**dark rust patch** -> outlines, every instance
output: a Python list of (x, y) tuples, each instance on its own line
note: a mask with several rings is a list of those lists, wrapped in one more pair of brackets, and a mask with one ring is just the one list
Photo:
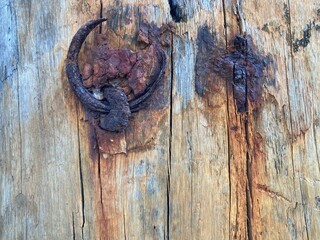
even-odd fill
[(102, 158), (107, 159), (107, 158), (116, 154), (126, 154), (127, 152), (127, 145), (124, 132), (116, 132), (106, 131), (99, 127), (99, 119), (93, 119), (93, 128), (95, 133), (97, 146), (96, 152), (100, 153)]
[(320, 209), (320, 196), (316, 196), (315, 199), (315, 205), (317, 209)]
[(192, 1), (188, 0), (168, 0), (168, 1), (170, 8), (170, 14), (172, 18), (175, 22), (187, 22), (188, 19), (192, 18), (194, 14), (193, 9), (192, 7), (188, 7), (192, 4)]
[(286, 23), (286, 24), (290, 24), (290, 18), (291, 20), (290, 11), (288, 6), (285, 2), (283, 8), (283, 10), (284, 14), (283, 12), (284, 15), (283, 15), (285, 19)]
[[(210, 83), (216, 80), (215, 76), (211, 76), (214, 74), (213, 67), (214, 58), (217, 57), (214, 55), (219, 55), (223, 53), (223, 49), (216, 48), (214, 36), (211, 34), (209, 28), (206, 26), (204, 26), (199, 29), (197, 39), (198, 50), (196, 58), (196, 69), (195, 90), (198, 95), (202, 97), (209, 92), (210, 87)], [(213, 87), (215, 84), (213, 82)]]
[(248, 100), (253, 108), (260, 107), (262, 96), (262, 86), (265, 73), (265, 69), (268, 63), (268, 58), (261, 56), (252, 49), (254, 49), (251, 38), (250, 36), (237, 35), (232, 41), (229, 48), (226, 50), (215, 46), (214, 38), (207, 26), (203, 26), (199, 30), (197, 41), (198, 45), (198, 51), (196, 61), (196, 76), (195, 87), (196, 91), (199, 96), (204, 96), (208, 90), (207, 86), (210, 84), (207, 80), (208, 74), (215, 74), (215, 79), (219, 76), (225, 79), (233, 85), (233, 93), (238, 112), (242, 113), (248, 111)]
[(295, 52), (299, 51), (299, 48), (302, 47), (304, 48), (307, 47), (310, 42), (312, 26), (312, 25), (311, 21), (310, 23), (306, 25), (305, 29), (303, 31), (303, 37), (300, 39), (296, 39), (293, 43), (293, 51)]
[(266, 32), (269, 33), (270, 33), (269, 27), (267, 22), (266, 24), (264, 24), (262, 28), (261, 29), (261, 30)]

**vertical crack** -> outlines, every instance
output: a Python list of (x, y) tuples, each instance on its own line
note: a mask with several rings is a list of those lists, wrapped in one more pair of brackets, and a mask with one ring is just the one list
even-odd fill
[[(252, 146), (250, 146), (250, 139), (249, 139), (251, 135), (249, 132), (250, 129), (248, 121), (249, 121), (248, 114), (249, 113), (246, 113), (245, 120), (245, 128), (246, 148), (246, 173), (247, 181), (246, 194), (247, 222), (248, 239), (251, 240), (253, 239), (252, 226), (252, 181), (251, 160), (250, 155), (250, 151)], [(248, 103), (248, 91), (251, 89), (248, 89), (248, 82), (246, 78), (246, 108), (249, 104)]]
[[(229, 233), (231, 233), (231, 221), (230, 223), (231, 215), (231, 200), (232, 202), (231, 195), (231, 190), (232, 192), (231, 185), (231, 156), (230, 149), (231, 151), (230, 136), (230, 127), (229, 110), (229, 106), (228, 81), (226, 81), (226, 85), (227, 109), (227, 113), (228, 111), (227, 118), (227, 123), (226, 121), (227, 127), (227, 137), (228, 135), (227, 142), (228, 146), (227, 144), (228, 149), (227, 153), (228, 169), (228, 174), (229, 192), (229, 210), (228, 214), (229, 224)], [(230, 235), (229, 236), (230, 238)]]
[[(290, 91), (289, 84), (289, 80), (287, 72), (286, 73), (286, 79), (288, 102), (290, 119), (291, 135), (290, 148), (291, 146), (291, 157), (293, 172), (293, 179), (295, 179), (295, 170), (294, 161), (293, 144), (294, 138), (293, 121), (291, 103)], [(286, 16), (288, 29), (289, 33), (290, 53), (292, 69), (292, 74), (293, 74), (295, 70), (294, 63), (294, 55), (293, 53), (294, 51), (292, 43), (293, 33), (292, 35), (291, 13), (291, 9), (290, 0), (288, 0), (287, 3), (287, 14)], [(309, 235), (307, 222), (306, 209), (303, 195), (302, 190), (301, 182), (299, 179), (299, 182), (300, 194), (303, 207), (304, 223), (307, 239), (309, 239)], [(295, 190), (295, 186), (294, 184), (294, 188)]]
[[(233, 93), (238, 95), (234, 96), (235, 102), (237, 106), (238, 111), (243, 110), (245, 114), (241, 115), (241, 121), (244, 126), (245, 147), (246, 155), (246, 169), (246, 189), (245, 195), (246, 207), (247, 239), (252, 240), (253, 239), (252, 220), (253, 209), (252, 202), (252, 178), (251, 163), (250, 152), (253, 146), (251, 146), (250, 138), (252, 137), (252, 124), (249, 124), (251, 112), (252, 110), (248, 109), (249, 103), (249, 91), (251, 91), (252, 86), (248, 85), (248, 80), (247, 76), (251, 73), (247, 73), (249, 55), (248, 54), (248, 44), (246, 39), (243, 41), (239, 41), (239, 43), (243, 43), (243, 52), (245, 59), (244, 66), (240, 67), (235, 64), (234, 63), (233, 81), (235, 84), (233, 87)], [(240, 33), (241, 35), (245, 34), (246, 30), (242, 11), (242, 0), (237, 0), (237, 15)], [(240, 94), (238, 93), (237, 84), (243, 85), (245, 88), (245, 92), (244, 99), (239, 98)]]
[(248, 118), (246, 115), (245, 124), (246, 146), (247, 150), (246, 163), (247, 186), (246, 189), (246, 197), (247, 219), (247, 223), (248, 239), (251, 240), (253, 239), (252, 222), (253, 207), (252, 198), (252, 180), (252, 173), (250, 153), (250, 148), (251, 150), (249, 135), (250, 137), (249, 130)]
[(190, 160), (189, 163), (190, 164), (188, 168), (191, 180), (190, 181), (191, 196), (190, 197), (191, 201), (190, 208), (191, 215), (190, 224), (191, 232), (191, 236), (192, 240), (194, 238), (193, 233), (194, 228), (192, 227), (195, 225), (194, 222), (194, 214), (193, 216), (194, 208), (194, 203), (193, 199), (194, 193), (193, 182), (194, 184), (193, 177), (193, 157), (191, 141), (190, 136), (188, 130), (186, 138), (187, 142), (188, 158)]
[(236, 194), (235, 204), (236, 206), (236, 214), (235, 218), (236, 216), (235, 223), (236, 221), (235, 228), (234, 236), (231, 238), (229, 239), (234, 239), (236, 240), (238, 230), (239, 220), (238, 218), (239, 214), (238, 195)]
[[(290, 140), (292, 162), (293, 170), (293, 176), (295, 176), (295, 172), (293, 156), (293, 140), (294, 142), (293, 135), (293, 129), (292, 114), (291, 103), (289, 83), (289, 78), (286, 70), (286, 83), (287, 91), (288, 103), (290, 119), (291, 141)], [(292, 73), (294, 72), (294, 68), (293, 51), (293, 47), (291, 43), (292, 39), (292, 33), (291, 18), (290, 1), (288, 0), (287, 3), (288, 4), (287, 7), (287, 24), (289, 33), (290, 43), (290, 53), (292, 69)]]
[[(294, 160), (293, 155), (294, 157), (293, 148), (293, 140), (294, 142), (293, 135), (293, 127), (292, 116), (291, 101), (289, 84), (289, 80), (288, 71), (286, 71), (286, 76), (285, 74), (286, 80), (286, 84), (288, 103), (289, 116), (290, 132), (291, 137), (290, 135), (289, 137), (290, 141), (290, 145), (291, 159), (292, 169), (293, 179), (295, 179), (295, 171)], [(289, 38), (292, 39), (291, 22), (290, 5), (288, 0), (287, 10), (288, 12), (287, 18), (287, 22), (289, 34)], [(293, 55), (293, 48), (290, 39), (290, 56), (291, 58), (292, 72), (294, 68)], [(287, 58), (285, 58), (285, 63), (287, 67), (288, 65)], [(294, 190), (295, 188), (295, 181), (293, 181)]]
[(20, 192), (22, 193), (23, 174), (23, 170), (24, 168), (22, 167), (23, 163), (23, 159), (22, 154), (23, 154), (22, 141), (22, 127), (21, 114), (20, 97), (20, 84), (19, 77), (17, 77), (17, 100), (18, 104), (17, 109), (18, 107), (18, 119), (19, 123), (18, 127), (19, 135), (19, 141), (20, 149), (19, 147), (20, 159), (20, 187), (21, 185)]
[[(103, 4), (102, 0), (100, 0), (100, 6), (99, 17), (102, 18), (103, 18)], [(101, 35), (102, 31), (102, 24), (100, 24), (99, 27), (99, 32)]]
[(247, 214), (247, 226), (248, 236), (248, 240), (252, 240), (253, 239), (252, 230), (252, 223), (251, 216), (252, 212), (251, 205), (250, 188), (251, 187), (247, 186), (246, 195)]
[(126, 222), (125, 215), (125, 211), (123, 208), (123, 219), (124, 223), (123, 226), (124, 236), (124, 240), (127, 240), (126, 231)]
[(292, 28), (291, 19), (291, 13), (290, 4), (290, 0), (287, 0), (287, 4), (284, 4), (285, 16), (286, 21), (288, 30), (289, 38), (288, 42), (290, 47), (290, 53), (292, 60), (293, 58), (294, 53), (293, 55), (293, 53), (294, 51), (292, 42), (293, 40)]
[(306, 232), (307, 240), (309, 240), (309, 233), (308, 228), (307, 211), (306, 213), (307, 207), (307, 203), (305, 201), (305, 197), (303, 196), (302, 189), (301, 180), (299, 177), (299, 180), (300, 194), (301, 198), (303, 211), (304, 223), (305, 228)]
[[(97, 154), (96, 157), (97, 163), (98, 161), (97, 173), (99, 184), (100, 202), (102, 210), (102, 214), (103, 212), (103, 196), (102, 198), (103, 194), (102, 188), (101, 173), (101, 156), (99, 147), (97, 147), (96, 154)], [(98, 132), (97, 134), (96, 128), (93, 128), (94, 134), (96, 136), (98, 136)], [(99, 144), (96, 142), (97, 146)], [(97, 139), (95, 140), (97, 141)]]
[[(238, 41), (234, 43), (244, 58), (244, 62), (239, 65), (233, 62), (233, 82), (226, 81), (227, 94), (228, 128), (228, 145), (229, 149), (228, 154), (229, 187), (230, 191), (229, 199), (230, 203), (232, 202), (231, 195), (232, 195), (231, 164), (231, 144), (230, 137), (232, 134), (230, 131), (230, 124), (234, 124), (232, 119), (239, 117), (239, 125), (245, 129), (241, 133), (245, 139), (242, 147), (240, 144), (240, 148), (244, 150), (246, 155), (242, 156), (245, 157), (244, 162), (240, 161), (239, 163), (245, 165), (245, 172), (243, 173), (245, 180), (246, 188), (242, 190), (241, 186), (236, 185), (236, 198), (240, 197), (242, 201), (243, 196), (246, 205), (246, 209), (240, 213), (240, 217), (244, 217), (247, 219), (238, 219), (236, 215), (236, 223), (235, 236), (237, 236), (238, 229), (237, 225), (242, 222), (246, 223), (246, 229), (240, 231), (240, 235), (244, 234), (248, 240), (253, 239), (252, 218), (252, 183), (251, 160), (250, 151), (252, 147), (251, 144), (252, 126), (249, 121), (251, 121), (251, 111), (253, 110), (248, 109), (249, 103), (249, 92), (253, 89), (248, 89), (250, 86), (247, 78), (251, 73), (247, 71), (248, 65), (247, 61), (250, 61), (248, 53), (248, 46), (245, 38), (240, 36), (236, 38)], [(234, 103), (236, 110), (230, 117), (230, 109)], [(229, 209), (229, 231), (230, 227), (231, 209)], [(239, 196), (239, 191), (243, 191), (243, 195)], [(229, 101), (229, 96), (234, 100)], [(238, 210), (238, 202), (236, 202), (236, 206)], [(237, 145), (240, 143), (234, 143)], [(237, 209), (236, 213), (238, 213)]]
[(315, 127), (313, 124), (313, 131), (314, 141), (316, 153), (316, 156), (318, 165), (319, 173), (320, 171), (320, 164), (319, 159), (320, 161), (319, 156), (319, 151), (317, 143), (317, 140)]
[[(289, 84), (289, 80), (287, 74), (286, 75), (287, 84), (287, 89), (288, 101), (290, 117), (291, 137), (290, 145), (291, 149), (291, 158), (293, 170), (293, 179), (295, 179), (295, 170), (294, 159), (293, 146), (294, 138), (293, 121), (291, 105), (291, 101)], [(288, 7), (287, 5), (288, 11), (288, 17), (287, 15), (289, 33), (291, 41), (290, 42), (290, 51), (292, 70), (292, 74), (293, 74), (295, 70), (294, 63), (294, 58), (293, 51), (294, 51), (292, 43), (291, 45), (292, 37), (292, 33), (291, 18), (290, 1), (288, 0)], [(301, 181), (299, 178), (299, 186), (301, 201), (302, 201), (303, 211), (304, 223), (307, 239), (309, 239), (309, 234), (307, 222), (306, 204), (305, 203), (303, 194), (302, 190)]]
[(76, 239), (75, 234), (75, 227), (74, 218), (74, 214), (72, 211), (72, 230), (73, 238), (71, 239), (75, 240)]
[(81, 201), (81, 205), (82, 223), (81, 227), (82, 235), (82, 240), (83, 238), (83, 233), (85, 222), (85, 206), (84, 187), (83, 181), (82, 162), (81, 149), (80, 132), (80, 128), (79, 109), (78, 104), (77, 107), (77, 113), (76, 111), (77, 117), (77, 129), (78, 147), (78, 155), (79, 173), (80, 183)]
[(84, 193), (83, 176), (82, 170), (81, 153), (80, 148), (79, 151), (79, 172), (80, 176), (81, 192), (82, 208), (82, 232), (83, 234), (83, 230), (85, 223), (85, 209), (84, 204), (85, 206)]
[[(228, 172), (229, 192), (229, 210), (228, 214), (229, 234), (229, 239), (231, 236), (230, 237), (231, 230), (231, 200), (232, 202), (231, 195), (231, 190), (232, 192), (231, 185), (231, 155), (230, 150), (231, 152), (230, 133), (230, 124), (229, 111), (230, 113), (229, 104), (230, 106), (229, 99), (229, 87), (228, 80), (226, 80), (226, 86), (227, 110), (227, 117), (226, 121), (227, 127), (227, 134), (228, 138), (227, 139), (228, 149), (227, 154), (228, 168)], [(224, 27), (225, 35), (225, 48), (227, 49), (228, 44), (227, 43), (227, 26), (226, 17), (225, 0), (222, 0), (223, 12)]]
[(171, 66), (170, 81), (171, 79), (170, 86), (170, 111), (170, 115), (169, 119), (170, 123), (169, 136), (169, 153), (168, 170), (167, 175), (168, 173), (167, 180), (167, 220), (167, 239), (171, 238), (170, 237), (170, 192), (171, 176), (171, 172), (172, 152), (172, 145), (173, 117), (173, 89), (174, 69), (174, 56), (173, 52), (174, 46), (173, 39), (173, 35), (171, 32), (171, 50), (170, 54)]
[(170, 224), (170, 173), (168, 172), (167, 190), (167, 200), (166, 198), (167, 204), (167, 214), (166, 218), (167, 224), (167, 239), (169, 239), (170, 233), (169, 235), (170, 228), (169, 230)]
[(103, 212), (103, 199), (102, 195), (103, 195), (102, 189), (101, 176), (101, 164), (100, 166), (101, 161), (100, 158), (101, 158), (100, 154), (100, 150), (98, 150), (98, 175), (99, 183), (100, 197), (100, 201), (102, 209)]

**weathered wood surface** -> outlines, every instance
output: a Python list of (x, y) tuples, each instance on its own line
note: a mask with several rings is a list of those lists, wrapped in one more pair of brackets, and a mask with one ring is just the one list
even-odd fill
[[(0, 67), (0, 239), (317, 239), (320, 234), (320, 110), (320, 69), (319, 65), (320, 9), (319, 1), (235, 1), (192, 0), (115, 1), (14, 1), (4, 0), (0, 5), (1, 25), (0, 48), (1, 52)], [(172, 46), (167, 51), (168, 64), (164, 81), (152, 97), (150, 107), (135, 114), (126, 133), (107, 136), (109, 151), (99, 154), (84, 110), (70, 89), (64, 69), (67, 50), (73, 34), (85, 21), (101, 16), (109, 18), (108, 24), (101, 29), (113, 47), (128, 46), (134, 50), (138, 23), (143, 19), (160, 24), (175, 20), (176, 32), (172, 37)], [(196, 92), (195, 85), (197, 78), (196, 63), (201, 39), (199, 32), (206, 25), (217, 47), (227, 48), (232, 38), (241, 31), (251, 35), (257, 52), (271, 59), (263, 85), (263, 105), (256, 111), (241, 115), (236, 112), (231, 85), (223, 78), (208, 74), (208, 81), (203, 97)], [(83, 47), (80, 63), (84, 64), (99, 33), (98, 27)]]

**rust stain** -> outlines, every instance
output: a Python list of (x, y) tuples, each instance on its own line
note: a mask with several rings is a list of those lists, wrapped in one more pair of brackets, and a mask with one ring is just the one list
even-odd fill
[(95, 179), (95, 202), (97, 211), (95, 212), (96, 216), (95, 224), (99, 230), (95, 233), (99, 235), (94, 237), (98, 239), (117, 239), (118, 235), (119, 223), (119, 219), (121, 219), (122, 215), (120, 211), (116, 206), (116, 200), (115, 198), (118, 186), (117, 185), (117, 181), (115, 173), (117, 166), (117, 161), (111, 157), (110, 159), (103, 161), (94, 161), (94, 169), (98, 173), (94, 175)]
[(146, 90), (147, 86), (151, 84), (151, 80), (155, 78), (154, 73), (156, 68), (158, 67), (157, 64), (159, 60), (156, 56), (157, 56), (156, 50), (154, 45), (152, 45), (148, 48), (138, 52), (137, 55), (137, 62), (131, 72), (128, 78), (128, 84), (129, 86), (132, 90), (133, 95), (141, 95)]
[[(254, 146), (252, 148), (253, 153), (251, 153), (256, 163), (257, 161), (261, 167), (265, 162), (266, 157), (265, 154), (265, 150), (264, 145), (265, 147), (265, 142), (261, 135), (259, 133), (255, 133), (250, 139), (252, 140), (252, 144), (251, 142), (250, 146)], [(259, 169), (254, 169), (251, 171), (255, 172), (255, 170), (259, 171), (257, 170)]]
[(107, 44), (103, 44), (95, 49), (93, 54), (93, 58), (90, 62), (85, 64), (82, 71), (82, 74), (84, 82), (84, 86), (87, 88), (93, 88), (91, 87), (99, 88), (112, 85), (112, 79), (120, 79), (126, 78), (133, 67), (137, 61), (137, 54), (129, 49), (114, 49), (110, 48)]
[(94, 119), (93, 121), (95, 122), (93, 126), (95, 133), (96, 141), (98, 149), (95, 150), (100, 152), (100, 156), (105, 159), (110, 158), (110, 156), (117, 154), (126, 154), (127, 152), (126, 148), (127, 149), (125, 136), (124, 132), (117, 133), (115, 132), (106, 131), (100, 128), (98, 124), (98, 120)]

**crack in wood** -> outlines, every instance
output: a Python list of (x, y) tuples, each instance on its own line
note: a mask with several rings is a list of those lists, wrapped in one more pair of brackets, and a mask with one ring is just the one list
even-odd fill
[(126, 227), (126, 223), (125, 212), (123, 208), (123, 226), (124, 236), (124, 240), (128, 239), (127, 238)]
[(72, 232), (73, 240), (75, 240), (76, 239), (75, 230), (74, 213), (72, 211)]
[(173, 133), (173, 89), (174, 73), (173, 69), (174, 63), (174, 56), (173, 51), (174, 47), (173, 34), (171, 34), (170, 41), (171, 41), (170, 64), (170, 70), (171, 68), (170, 75), (170, 92), (169, 101), (170, 105), (169, 114), (169, 143), (168, 150), (169, 154), (167, 170), (167, 190), (166, 195), (167, 193), (166, 201), (167, 213), (166, 211), (167, 229), (167, 238), (170, 239), (170, 226), (171, 222), (170, 213), (171, 215), (170, 206), (170, 197), (171, 191), (170, 193), (171, 181), (171, 173), (172, 153), (172, 147), (173, 141), (172, 143)]
[(78, 155), (79, 173), (80, 190), (81, 196), (81, 207), (82, 221), (81, 228), (82, 240), (83, 238), (84, 233), (85, 217), (85, 202), (84, 185), (83, 181), (82, 164), (81, 148), (80, 133), (80, 124), (79, 113), (79, 109), (77, 106), (77, 129), (78, 147)]
[(284, 196), (280, 193), (272, 190), (267, 186), (263, 184), (256, 184), (256, 188), (260, 191), (265, 193), (270, 196), (270, 197), (275, 198), (291, 203), (292, 201)]

